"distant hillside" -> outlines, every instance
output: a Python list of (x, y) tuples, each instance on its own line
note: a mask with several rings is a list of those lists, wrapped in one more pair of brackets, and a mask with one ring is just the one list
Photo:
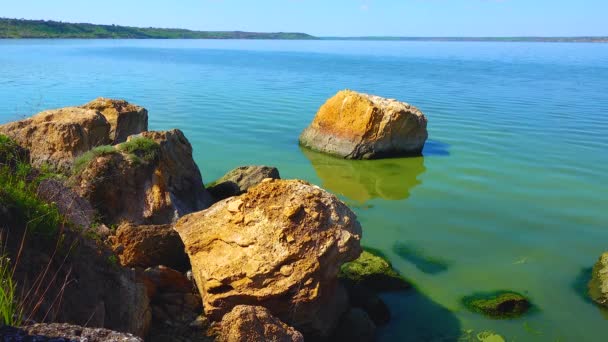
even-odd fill
[(428, 41), (451, 42), (461, 42), (465, 41), (472, 42), (573, 42), (608, 43), (608, 36), (556, 37), (387, 37), (377, 36), (379, 37), (323, 37), (320, 39), (329, 40), (370, 40), (393, 41)]
[(76, 38), (93, 39), (97, 38), (116, 39), (303, 39), (309, 40), (318, 38), (304, 33), (266, 33), (231, 31), (194, 31), (182, 29), (143, 28), (109, 25), (99, 25), (83, 23), (68, 23), (52, 21), (13, 19), (0, 18), (0, 38)]

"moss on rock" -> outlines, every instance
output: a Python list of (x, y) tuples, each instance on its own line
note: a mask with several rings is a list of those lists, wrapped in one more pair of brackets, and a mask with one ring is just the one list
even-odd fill
[(601, 255), (599, 259), (594, 266), (592, 271), (592, 275), (588, 285), (589, 295), (594, 302), (605, 307), (608, 307), (608, 252), (606, 252)]
[(358, 285), (362, 285), (371, 289), (378, 291), (390, 291), (403, 290), (412, 287), (398, 272), (394, 270), (390, 262), (385, 257), (374, 254), (373, 250), (365, 249), (359, 258), (351, 262), (342, 265), (340, 273), (340, 278)]
[(532, 305), (528, 298), (516, 292), (510, 291), (495, 291), (497, 292), (485, 293), (477, 293), (463, 298), (463, 304), (471, 311), (483, 314), (490, 317), (499, 319), (510, 318), (514, 318), (522, 315), (530, 310)]

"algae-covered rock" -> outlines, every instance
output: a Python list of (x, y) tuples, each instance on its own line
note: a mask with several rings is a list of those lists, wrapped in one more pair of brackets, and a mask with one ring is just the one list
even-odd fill
[(604, 252), (600, 257), (593, 268), (592, 277), (588, 285), (589, 293), (590, 296), (593, 301), (603, 306), (608, 307), (608, 252)]
[(305, 129), (300, 137), (300, 144), (314, 150), (339, 156), (348, 159), (374, 159), (386, 157), (405, 155), (420, 155), (428, 135), (427, 130), (427, 120), (423, 113), (414, 106), (395, 100), (348, 90), (339, 92), (325, 103), (319, 110), (310, 126)]
[(389, 261), (380, 256), (374, 254), (367, 250), (364, 250), (360, 257), (352, 262), (346, 263), (341, 267), (340, 278), (369, 288), (378, 291), (391, 291), (407, 289), (411, 287), (409, 283), (394, 269)]
[(493, 318), (512, 318), (520, 316), (527, 312), (532, 306), (531, 302), (524, 296), (518, 293), (510, 291), (499, 291), (491, 293), (479, 293), (464, 297), (463, 300), (464, 305), (471, 311), (483, 314)]

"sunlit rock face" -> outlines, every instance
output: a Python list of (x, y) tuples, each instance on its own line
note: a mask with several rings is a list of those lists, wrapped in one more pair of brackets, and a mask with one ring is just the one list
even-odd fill
[(361, 252), (361, 227), (354, 213), (333, 195), (311, 184), (297, 180), (272, 180), (268, 179), (241, 196), (228, 198), (215, 204), (206, 210), (185, 216), (178, 221), (176, 228), (184, 243), (192, 265), (192, 271), (204, 301), (205, 313), (217, 321), (238, 304), (264, 306), (285, 323), (292, 325), (305, 334), (328, 336), (347, 306), (346, 294), (338, 284), (338, 272), (343, 263), (357, 258)]
[(300, 144), (311, 149), (349, 159), (378, 159), (378, 158), (421, 154), (428, 135), (427, 130), (427, 119), (421, 111), (415, 107), (403, 102), (348, 90), (342, 90), (327, 101), (319, 110), (310, 126), (305, 129), (300, 137)]

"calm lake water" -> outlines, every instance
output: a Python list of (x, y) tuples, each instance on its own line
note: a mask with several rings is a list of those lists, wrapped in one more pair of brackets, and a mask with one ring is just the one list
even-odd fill
[[(384, 295), (394, 314), (391, 324), (379, 330), (382, 341), (478, 341), (477, 334), (490, 329), (510, 341), (602, 341), (608, 333), (608, 316), (584, 297), (589, 268), (608, 246), (608, 44), (486, 43), (308, 41), (61, 41), (18, 40), (0, 42), (0, 124), (50, 108), (81, 104), (99, 96), (123, 98), (149, 108), (151, 130), (182, 129), (190, 140), (206, 183), (232, 168), (247, 164), (277, 165), (283, 178), (302, 178), (319, 185), (340, 196), (356, 211), (364, 228), (364, 245), (383, 250), (398, 270), (415, 284), (419, 291)], [(344, 87), (394, 98), (417, 105), (429, 118), (429, 139), (422, 158), (357, 161), (338, 160), (300, 149), (296, 141), (324, 101)], [(539, 309), (529, 315), (513, 320), (491, 320), (465, 310), (460, 298), (478, 291), (514, 290), (528, 295)]]

